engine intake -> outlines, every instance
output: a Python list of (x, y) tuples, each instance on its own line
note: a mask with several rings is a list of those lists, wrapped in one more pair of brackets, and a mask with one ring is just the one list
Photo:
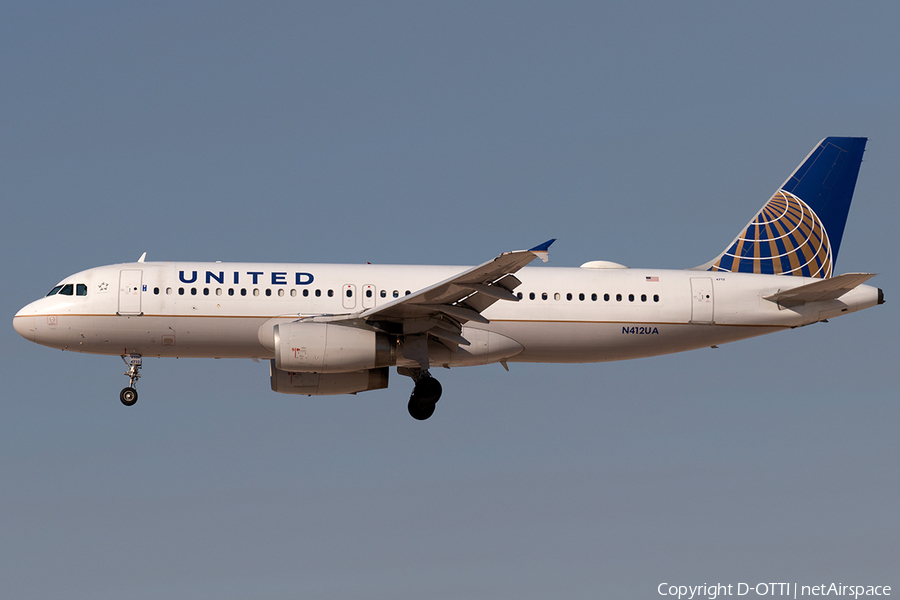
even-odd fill
[(389, 366), (396, 363), (394, 349), (387, 334), (365, 329), (331, 323), (291, 322), (274, 326), (275, 368), (292, 372), (339, 373), (362, 371)]

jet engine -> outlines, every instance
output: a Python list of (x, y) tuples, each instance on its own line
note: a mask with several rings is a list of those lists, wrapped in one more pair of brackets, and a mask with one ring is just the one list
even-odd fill
[(312, 373), (344, 373), (356, 371), (364, 371), (396, 364), (395, 351), (387, 334), (372, 330), (331, 323), (301, 322), (280, 323), (274, 327), (275, 367), (283, 371)]

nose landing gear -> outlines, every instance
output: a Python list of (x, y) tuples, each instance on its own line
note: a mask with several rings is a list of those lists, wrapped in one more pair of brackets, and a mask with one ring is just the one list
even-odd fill
[(135, 388), (136, 382), (141, 376), (139, 372), (142, 365), (142, 360), (141, 355), (135, 354), (130, 354), (127, 359), (125, 355), (120, 356), (129, 368), (124, 374), (129, 377), (129, 386), (121, 390), (120, 395), (120, 401), (126, 406), (133, 406), (136, 402), (138, 398), (138, 394)]

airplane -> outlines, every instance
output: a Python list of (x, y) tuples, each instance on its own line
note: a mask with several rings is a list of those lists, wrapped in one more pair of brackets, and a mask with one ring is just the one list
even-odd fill
[(431, 418), (443, 389), (431, 369), (500, 363), (507, 371), (514, 362), (589, 363), (647, 357), (707, 347), (820, 322), (884, 303), (883, 290), (865, 284), (874, 273), (833, 273), (867, 138), (829, 137), (820, 142), (721, 254), (705, 264), (685, 270), (630, 268), (608, 261), (590, 261), (576, 268), (526, 266), (538, 257), (547, 262), (551, 240), (527, 250), (506, 252), (478, 266), (372, 265), (192, 262), (145, 262), (146, 252), (135, 262), (92, 268), (64, 278), (45, 296), (23, 307), (14, 317), (14, 329), (29, 341), (61, 350), (119, 356), (126, 362), (129, 384), (120, 393), (120, 402), (129, 407), (137, 401), (136, 387), (144, 357), (246, 358), (269, 361), (271, 390), (285, 394), (320, 395), (349, 394), (387, 388), (391, 366), (414, 381), (407, 412), (418, 421)]

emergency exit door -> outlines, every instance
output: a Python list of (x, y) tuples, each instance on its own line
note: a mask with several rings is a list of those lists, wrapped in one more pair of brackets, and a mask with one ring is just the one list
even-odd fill
[(356, 305), (356, 286), (352, 284), (345, 284), (342, 288), (342, 295), (343, 307), (346, 309), (354, 309)]

